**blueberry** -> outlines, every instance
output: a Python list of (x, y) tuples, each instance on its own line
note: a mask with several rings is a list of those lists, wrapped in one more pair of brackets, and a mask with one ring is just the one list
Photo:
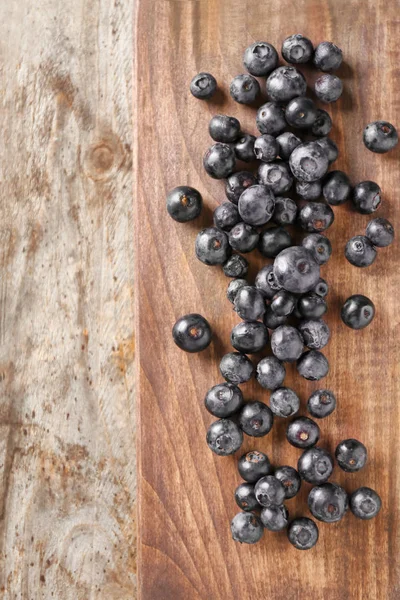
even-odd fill
[(298, 300), (297, 306), (300, 313), (302, 317), (309, 319), (318, 319), (324, 315), (327, 310), (327, 305), (325, 299), (318, 295), (311, 292), (304, 295)]
[(224, 274), (228, 277), (245, 277), (248, 271), (248, 261), (242, 256), (237, 254), (233, 254), (227, 261), (223, 266), (223, 270)]
[(220, 418), (225, 418), (230, 416), (239, 410), (243, 404), (243, 396), (241, 390), (235, 385), (231, 383), (221, 383), (223, 384), (218, 384), (212, 387), (207, 393), (204, 401), (206, 409), (213, 415)]
[(359, 267), (367, 267), (374, 263), (377, 256), (377, 251), (369, 239), (366, 236), (358, 235), (348, 241), (345, 248), (345, 256), (352, 265)]
[(300, 489), (301, 485), (301, 479), (297, 471), (293, 467), (289, 466), (281, 466), (276, 469), (274, 474), (277, 479), (283, 484), (285, 491), (285, 499), (289, 499), (296, 496)]
[(295, 201), (290, 198), (282, 197), (279, 196), (275, 198), (275, 205), (274, 212), (272, 216), (272, 221), (279, 225), (288, 225), (296, 223), (297, 213), (297, 206)]
[(214, 141), (227, 144), (236, 141), (240, 134), (240, 122), (234, 117), (223, 115), (214, 115), (209, 122), (209, 133)]
[(313, 233), (303, 238), (302, 245), (309, 250), (312, 254), (314, 258), (319, 265), (325, 264), (329, 259), (332, 253), (332, 247), (330, 242), (328, 238), (323, 235), (317, 233)]
[(322, 297), (326, 297), (329, 291), (329, 287), (326, 281), (322, 278), (320, 278), (316, 285), (309, 291), (311, 291)]
[(288, 538), (290, 543), (296, 548), (300, 550), (308, 550), (315, 546), (318, 540), (319, 535), (318, 528), (315, 522), (308, 518), (303, 517), (292, 520), (288, 527)]
[(322, 185), (320, 180), (316, 180), (318, 181), (310, 182), (300, 181), (296, 181), (296, 193), (303, 199), (307, 201), (317, 200), (321, 196), (322, 190)]
[(298, 96), (302, 96), (306, 93), (307, 85), (305, 78), (302, 73), (298, 71), (295, 67), (282, 66), (274, 70), (267, 79), (266, 86), (267, 92), (272, 101), (279, 102), (288, 102), (292, 99)]
[(327, 136), (330, 132), (332, 128), (332, 120), (329, 114), (325, 110), (321, 109), (317, 109), (317, 116), (315, 121), (311, 128), (311, 132), (314, 136), (318, 137)]
[(231, 335), (231, 344), (237, 351), (249, 354), (260, 352), (265, 347), (268, 342), (269, 338), (268, 330), (263, 323), (250, 321), (244, 321), (235, 326), (232, 330)]
[(329, 363), (325, 356), (317, 350), (309, 350), (304, 353), (297, 362), (297, 369), (300, 375), (306, 379), (313, 381), (318, 381), (327, 375), (329, 371)]
[(263, 437), (269, 433), (273, 425), (273, 414), (269, 407), (262, 402), (256, 401), (251, 402), (246, 402), (240, 412), (238, 417), (239, 425), (245, 434), (254, 437)]
[(255, 159), (254, 150), (254, 145), (256, 137), (250, 134), (242, 134), (234, 144), (234, 149), (237, 159), (241, 160), (245, 162), (250, 162)]
[(221, 374), (225, 380), (231, 383), (238, 384), (243, 383), (251, 379), (254, 371), (253, 364), (247, 356), (238, 352), (232, 352), (224, 355), (221, 360), (220, 365), (220, 370)]
[(305, 129), (312, 127), (317, 117), (317, 109), (314, 103), (311, 99), (304, 96), (300, 96), (292, 99), (286, 106), (285, 117), (288, 124), (293, 127)]
[(268, 222), (271, 218), (274, 211), (275, 203), (274, 195), (270, 189), (263, 185), (254, 185), (245, 190), (240, 197), (238, 205), (239, 213), (244, 222), (254, 226), (261, 226)]
[(270, 474), (272, 470), (271, 464), (266, 454), (254, 450), (242, 455), (238, 462), (238, 470), (241, 477), (248, 483), (256, 483), (260, 478)]
[(226, 294), (227, 295), (227, 299), (233, 304), (237, 293), (242, 287), (250, 285), (249, 284), (245, 279), (241, 279), (239, 278), (231, 281), (228, 286)]
[(227, 235), (215, 227), (212, 227), (201, 230), (197, 236), (195, 244), (195, 250), (197, 258), (206, 265), (211, 265), (224, 264), (228, 258), (231, 252)]
[(328, 157), (325, 149), (315, 142), (308, 142), (298, 145), (293, 151), (289, 159), (289, 166), (294, 176), (301, 181), (312, 182), (319, 180), (327, 173), (329, 164)]
[(362, 443), (355, 439), (346, 439), (339, 443), (335, 452), (336, 459), (340, 468), (347, 472), (357, 472), (365, 466), (367, 459), (367, 449)]
[(327, 72), (332, 71), (337, 69), (341, 66), (342, 60), (342, 52), (340, 48), (334, 44), (330, 42), (325, 41), (320, 43), (315, 49), (313, 61), (315, 66), (322, 71)]
[(315, 418), (324, 418), (330, 415), (335, 410), (336, 406), (336, 400), (335, 396), (332, 391), (325, 389), (319, 389), (312, 393), (308, 400), (307, 405), (308, 410), (311, 415)]
[(195, 189), (188, 186), (179, 186), (168, 192), (166, 203), (168, 213), (174, 220), (181, 223), (193, 220), (200, 215), (202, 208), (202, 195)]
[(253, 76), (246, 74), (242, 74), (235, 77), (232, 81), (230, 85), (230, 94), (233, 99), (237, 102), (241, 104), (252, 104), (256, 99), (260, 92), (260, 86), (257, 80)]
[(315, 82), (314, 88), (317, 98), (323, 102), (328, 103), (334, 102), (339, 99), (343, 92), (343, 84), (341, 79), (335, 75), (329, 74), (324, 74), (318, 78)]
[(278, 54), (275, 48), (270, 44), (266, 42), (255, 42), (248, 47), (244, 53), (243, 62), (246, 69), (254, 76), (265, 76), (277, 67), (279, 60)]
[(251, 512), (239, 512), (233, 519), (231, 523), (231, 532), (233, 540), (241, 543), (254, 544), (260, 541), (264, 532), (263, 526), (258, 516)]
[(262, 478), (255, 484), (255, 495), (258, 502), (264, 507), (277, 506), (281, 505), (285, 498), (285, 490), (283, 485), (277, 478), (272, 475), (268, 475)]
[(266, 306), (266, 311), (264, 315), (264, 323), (267, 328), (273, 330), (282, 325), (286, 323), (287, 319), (287, 316), (279, 316), (272, 310), (270, 306)]
[(214, 94), (216, 90), (217, 86), (217, 82), (215, 78), (210, 73), (202, 72), (194, 76), (191, 82), (190, 86), (190, 90), (193, 96), (199, 99), (206, 100), (211, 98)]
[(232, 173), (235, 168), (236, 162), (234, 150), (229, 145), (220, 143), (216, 143), (207, 150), (204, 156), (203, 161), (204, 168), (209, 176), (216, 179), (220, 179), (228, 177)]
[(259, 107), (256, 117), (256, 125), (261, 134), (279, 135), (286, 127), (286, 122), (283, 107), (273, 102), (268, 102)]
[(257, 501), (254, 492), (254, 485), (247, 483), (242, 483), (236, 488), (235, 493), (235, 500), (240, 509), (247, 512), (253, 511), (261, 507), (260, 506)]
[(300, 322), (298, 328), (304, 340), (305, 345), (310, 349), (320, 350), (329, 343), (330, 335), (330, 329), (326, 322), (321, 319), (305, 319)]
[(340, 205), (347, 201), (350, 196), (351, 190), (351, 186), (349, 178), (343, 171), (336, 170), (328, 173), (324, 181), (323, 190), (323, 195), (326, 201), (331, 205)]
[(267, 265), (260, 270), (257, 275), (255, 279), (255, 285), (263, 294), (265, 298), (272, 299), (276, 292), (281, 288), (276, 281), (273, 271), (273, 265)]
[(254, 145), (254, 153), (256, 158), (264, 162), (269, 162), (273, 161), (277, 158), (279, 151), (279, 145), (275, 137), (269, 134), (263, 134), (256, 139)]
[(312, 255), (308, 250), (300, 246), (293, 246), (284, 250), (275, 258), (273, 271), (278, 284), (288, 291), (294, 293), (303, 293), (308, 291), (315, 286), (319, 279), (320, 269)]
[(317, 202), (308, 202), (299, 212), (298, 220), (301, 227), (308, 232), (314, 232), (318, 233), (324, 231), (330, 227), (334, 220), (334, 214), (332, 209), (328, 204)]
[(257, 246), (259, 239), (259, 234), (255, 228), (248, 224), (243, 222), (236, 224), (229, 233), (229, 243), (232, 248), (237, 251), (243, 253), (251, 252)]
[(281, 361), (272, 356), (264, 357), (258, 364), (257, 367), (256, 377), (259, 384), (265, 389), (274, 390), (281, 386), (286, 376), (286, 370)]
[(314, 51), (312, 42), (306, 37), (300, 34), (295, 34), (286, 38), (283, 42), (281, 52), (283, 57), (288, 63), (297, 64), (301, 64), (309, 62), (313, 55)]
[(241, 447), (243, 440), (243, 434), (239, 427), (230, 419), (219, 419), (211, 424), (207, 432), (206, 439), (208, 447), (216, 454), (222, 456), (227, 456), (235, 453)]
[(283, 250), (291, 246), (292, 242), (292, 239), (289, 233), (282, 227), (273, 227), (265, 230), (260, 236), (258, 248), (262, 255), (269, 258), (275, 257)]
[(296, 304), (296, 297), (292, 294), (282, 289), (277, 292), (272, 299), (270, 306), (272, 311), (279, 316), (287, 316), (292, 313), (294, 308)]
[(262, 294), (256, 287), (250, 286), (245, 286), (240, 289), (236, 295), (234, 302), (234, 309), (242, 320), (257, 321), (263, 317), (266, 308), (264, 296)]
[(328, 137), (324, 137), (317, 139), (314, 143), (320, 147), (326, 154), (328, 159), (329, 165), (335, 162), (338, 157), (339, 152), (336, 143)]
[(242, 171), (231, 174), (226, 181), (225, 188), (225, 192), (228, 199), (232, 203), (237, 205), (239, 201), (240, 196), (245, 190), (251, 186), (255, 185), (257, 181), (256, 177), (252, 173), (245, 171)]
[(363, 140), (366, 147), (371, 151), (377, 153), (385, 153), (393, 149), (398, 143), (398, 134), (395, 127), (390, 123), (386, 121), (374, 121), (366, 126), (363, 133)]
[(352, 200), (356, 210), (362, 214), (370, 214), (376, 211), (379, 207), (381, 203), (381, 189), (375, 182), (369, 181), (365, 181), (358, 184), (354, 187)]
[(381, 508), (381, 500), (376, 491), (368, 487), (360, 487), (350, 495), (350, 508), (353, 514), (360, 519), (367, 520), (374, 518), (379, 512)]
[(261, 164), (258, 170), (259, 181), (272, 190), (275, 195), (279, 195), (288, 191), (291, 187), (293, 183), (293, 177), (287, 164), (282, 161), (275, 161), (273, 162)]
[(288, 525), (289, 513), (287, 509), (284, 505), (271, 505), (262, 509), (260, 517), (263, 524), (265, 528), (271, 531), (280, 531), (287, 528)]
[(280, 360), (286, 362), (295, 362), (301, 355), (303, 350), (304, 342), (302, 337), (298, 330), (294, 327), (286, 325), (282, 325), (273, 331), (271, 338), (271, 348), (274, 355)]
[(271, 394), (270, 399), (270, 407), (274, 415), (281, 417), (286, 418), (290, 417), (297, 413), (300, 407), (300, 400), (296, 393), (289, 388), (283, 387), (277, 389)]
[(347, 492), (340, 485), (329, 483), (325, 483), (315, 487), (310, 492), (308, 498), (308, 504), (310, 511), (315, 518), (323, 522), (328, 523), (336, 522), (342, 519), (348, 509), (349, 504)]
[(326, 482), (329, 478), (333, 471), (334, 465), (333, 459), (327, 451), (319, 447), (316, 447), (305, 450), (298, 460), (298, 471), (301, 478), (305, 481), (312, 484), (321, 484)]
[(315, 422), (307, 417), (297, 417), (287, 426), (286, 436), (289, 443), (298, 448), (310, 448), (318, 442), (320, 435), (320, 428)]
[(353, 329), (361, 329), (369, 325), (373, 319), (375, 314), (375, 307), (372, 301), (363, 295), (357, 294), (349, 297), (345, 302), (341, 310), (341, 317), (344, 323), (349, 327)]
[(280, 134), (276, 139), (278, 143), (279, 147), (279, 151), (278, 153), (280, 157), (284, 160), (288, 160), (292, 152), (296, 147), (303, 142), (294, 134), (286, 131)]
[(236, 206), (230, 202), (222, 202), (214, 211), (213, 219), (215, 227), (224, 231), (230, 231), (234, 225), (241, 221), (238, 210)]
[(376, 218), (368, 222), (366, 230), (366, 235), (373, 245), (377, 247), (387, 247), (393, 242), (394, 238), (394, 229), (391, 223), (387, 219), (383, 218)]
[(172, 334), (174, 341), (179, 348), (187, 352), (193, 353), (201, 351), (205, 349), (211, 344), (212, 334), (211, 328), (207, 320), (199, 314), (192, 313), (183, 316), (177, 320), (172, 329)]

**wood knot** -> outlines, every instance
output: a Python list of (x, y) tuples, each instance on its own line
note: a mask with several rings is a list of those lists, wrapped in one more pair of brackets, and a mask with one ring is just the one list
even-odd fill
[(125, 151), (118, 137), (113, 132), (102, 136), (100, 140), (94, 142), (89, 145), (84, 152), (83, 157), (83, 169), (86, 175), (91, 179), (95, 181), (108, 180), (114, 177), (125, 161)]

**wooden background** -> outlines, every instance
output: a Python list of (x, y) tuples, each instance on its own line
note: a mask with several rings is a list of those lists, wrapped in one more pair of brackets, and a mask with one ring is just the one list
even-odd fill
[[(205, 432), (212, 419), (202, 405), (207, 389), (221, 380), (217, 363), (229, 347), (229, 331), (238, 320), (224, 296), (227, 282), (220, 269), (203, 266), (194, 256), (194, 241), (199, 228), (211, 224), (212, 210), (224, 200), (223, 183), (209, 179), (202, 169), (202, 156), (210, 141), (206, 129), (212, 114), (222, 111), (240, 118), (245, 130), (255, 133), (254, 110), (234, 103), (226, 94), (231, 78), (242, 71), (242, 50), (255, 39), (267, 40), (278, 47), (285, 36), (299, 31), (315, 41), (334, 40), (344, 51), (345, 63), (339, 72), (345, 82), (345, 96), (330, 109), (334, 122), (333, 136), (342, 154), (335, 166), (348, 172), (353, 182), (371, 178), (382, 186), (384, 202), (378, 214), (389, 218), (399, 231), (399, 149), (386, 156), (373, 155), (362, 146), (362, 127), (380, 117), (399, 125), (400, 93), (399, 3), (395, 0), (303, 0), (293, 1), (251, 0), (140, 0), (137, 24), (135, 105), (137, 109), (135, 140), (137, 156), (135, 204), (138, 350), (139, 449), (139, 587), (141, 600), (272, 600), (310, 598), (317, 600), (394, 600), (400, 597), (399, 545), (399, 449), (399, 295), (398, 240), (388, 249), (381, 250), (375, 264), (367, 270), (356, 269), (344, 260), (343, 251), (347, 238), (363, 232), (369, 217), (354, 213), (349, 206), (335, 208), (336, 221), (329, 232), (335, 255), (323, 272), (331, 286), (328, 318), (333, 338), (326, 351), (332, 370), (322, 384), (333, 389), (338, 397), (338, 410), (322, 423), (322, 445), (332, 451), (341, 439), (354, 436), (367, 444), (370, 462), (362, 473), (347, 475), (336, 470), (332, 479), (351, 491), (363, 484), (376, 488), (383, 498), (383, 509), (377, 519), (366, 524), (349, 515), (336, 525), (320, 525), (320, 543), (312, 550), (303, 554), (289, 545), (284, 534), (266, 533), (261, 544), (251, 547), (231, 542), (229, 522), (237, 511), (232, 492), (240, 480), (236, 470), (236, 457), (222, 458), (212, 455), (205, 443)], [(178, 350), (171, 339), (171, 327), (179, 315), (198, 311), (209, 319), (215, 332), (215, 344), (199, 355), (188, 355)], [(165, 208), (166, 191), (179, 184), (191, 184), (202, 192), (206, 206), (201, 219), (183, 226), (168, 218)], [(339, 306), (351, 293), (364, 293), (376, 303), (377, 315), (369, 329), (357, 332), (347, 329), (339, 320)], [(246, 439), (244, 449), (257, 448), (267, 452), (274, 464), (296, 464), (300, 452), (284, 442), (285, 423), (279, 420), (270, 435), (260, 440)], [(213, 102), (196, 101), (187, 91), (192, 76), (201, 69), (214, 73), (222, 90)], [(291, 368), (286, 382), (300, 393), (303, 403), (318, 385), (298, 379)], [(307, 514), (306, 497), (310, 486), (304, 485), (301, 495), (287, 503), (292, 517)], [(252, 382), (243, 386), (247, 398), (268, 399), (268, 393)]]

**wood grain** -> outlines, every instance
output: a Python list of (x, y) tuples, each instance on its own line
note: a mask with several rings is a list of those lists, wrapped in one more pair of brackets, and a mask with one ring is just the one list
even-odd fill
[(133, 245), (131, 171), (132, 0), (110, 2), (106, 0), (36, 1), (0, 2), (0, 178), (1, 182), (0, 263), (0, 597), (6, 600), (131, 600), (136, 594), (136, 568), (134, 370), (135, 339), (133, 333)]
[[(232, 493), (239, 480), (235, 458), (213, 457), (205, 444), (205, 432), (212, 419), (202, 406), (206, 390), (221, 380), (217, 363), (229, 348), (229, 331), (238, 320), (224, 296), (227, 282), (220, 269), (203, 266), (193, 255), (197, 230), (211, 223), (211, 212), (224, 198), (223, 183), (209, 179), (202, 169), (202, 156), (210, 141), (206, 130), (210, 116), (220, 111), (240, 118), (244, 129), (255, 134), (254, 109), (237, 105), (226, 96), (231, 77), (243, 71), (241, 59), (243, 49), (254, 40), (264, 39), (279, 47), (283, 38), (299, 30), (316, 42), (331, 39), (343, 49), (346, 63), (340, 70), (346, 89), (343, 98), (329, 109), (335, 122), (332, 136), (342, 151), (336, 167), (349, 173), (353, 182), (373, 178), (383, 187), (384, 202), (379, 212), (399, 227), (399, 149), (383, 157), (368, 152), (362, 145), (362, 128), (373, 119), (384, 118), (399, 125), (399, 87), (398, 3), (379, 0), (282, 2), (241, 0), (156, 1), (140, 0), (137, 17), (136, 76), (136, 191), (135, 195), (138, 351), (140, 541), (139, 545), (140, 599), (260, 600), (265, 599), (393, 600), (400, 596), (399, 545), (399, 425), (399, 296), (398, 241), (390, 248), (379, 252), (378, 261), (366, 271), (354, 268), (344, 260), (343, 249), (347, 238), (363, 232), (369, 217), (354, 213), (349, 206), (335, 208), (336, 221), (329, 232), (335, 255), (322, 272), (331, 285), (328, 319), (333, 338), (326, 352), (332, 368), (323, 384), (336, 391), (339, 409), (322, 424), (322, 445), (332, 451), (341, 439), (354, 436), (368, 445), (370, 461), (365, 471), (351, 475), (335, 472), (333, 479), (351, 491), (363, 484), (376, 488), (383, 498), (383, 510), (377, 519), (366, 524), (349, 515), (337, 525), (321, 525), (319, 546), (304, 554), (289, 546), (284, 534), (267, 534), (257, 547), (239, 546), (230, 540), (229, 522), (237, 510)], [(198, 311), (209, 319), (215, 331), (214, 345), (199, 355), (188, 355), (178, 350), (171, 339), (171, 327), (179, 315)], [(202, 217), (192, 224), (179, 225), (165, 215), (165, 192), (179, 184), (190, 184), (202, 191), (206, 206)], [(349, 331), (339, 320), (339, 306), (351, 293), (362, 293), (374, 299), (378, 312), (372, 326), (360, 332)], [(284, 442), (285, 423), (278, 422), (270, 435), (260, 440), (246, 439), (244, 449), (257, 448), (267, 452), (274, 464), (296, 464), (299, 452)], [(203, 69), (215, 74), (221, 90), (215, 101), (206, 103), (194, 100), (187, 89), (192, 76)], [(299, 391), (305, 413), (305, 400), (318, 385), (301, 380), (290, 367), (286, 383)], [(306, 499), (309, 486), (305, 485), (299, 497), (287, 503), (292, 516), (307, 514)], [(268, 394), (253, 382), (242, 387), (247, 397), (268, 401)], [(253, 258), (252, 276), (263, 261)]]

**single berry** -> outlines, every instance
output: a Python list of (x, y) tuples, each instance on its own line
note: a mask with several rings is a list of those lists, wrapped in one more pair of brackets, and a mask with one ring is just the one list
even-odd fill
[(256, 229), (252, 226), (244, 222), (240, 222), (232, 228), (232, 229), (229, 233), (229, 243), (232, 248), (237, 251), (243, 253), (251, 252), (257, 246), (259, 239), (259, 234)]
[(223, 115), (214, 115), (209, 122), (209, 133), (214, 141), (227, 144), (236, 141), (240, 134), (240, 122), (234, 117)]
[(221, 143), (216, 143), (207, 150), (204, 156), (203, 161), (204, 168), (209, 176), (216, 179), (222, 179), (228, 177), (235, 170), (236, 160), (234, 150), (229, 145)]
[(264, 532), (263, 526), (258, 516), (251, 512), (239, 512), (233, 519), (231, 523), (231, 532), (233, 540), (241, 543), (254, 544), (260, 541)]
[(329, 204), (335, 206), (343, 204), (350, 196), (351, 190), (351, 186), (349, 178), (343, 171), (336, 170), (329, 173), (328, 174), (325, 179), (322, 191), (324, 198)]
[(256, 288), (252, 286), (247, 286), (240, 289), (236, 295), (234, 302), (234, 309), (241, 319), (251, 321), (257, 321), (262, 318), (266, 307), (264, 298), (261, 292)]
[(227, 261), (223, 266), (223, 270), (224, 274), (228, 277), (246, 277), (248, 270), (248, 261), (242, 256), (237, 254), (233, 254)]
[(315, 82), (314, 88), (317, 98), (323, 102), (328, 103), (334, 102), (339, 99), (343, 92), (343, 83), (341, 79), (335, 75), (329, 74), (324, 74), (318, 78)]
[(298, 448), (310, 448), (318, 442), (320, 435), (320, 428), (315, 422), (307, 417), (297, 417), (287, 426), (286, 436), (289, 443)]
[(246, 69), (253, 75), (258, 77), (265, 76), (278, 66), (279, 60), (278, 54), (275, 48), (270, 44), (266, 42), (255, 42), (248, 47), (245, 51), (243, 59), (243, 63)]
[(385, 153), (393, 149), (398, 143), (398, 134), (395, 127), (390, 123), (386, 121), (374, 121), (366, 126), (363, 133), (363, 140), (366, 147), (371, 151), (377, 153)]
[(231, 251), (229, 244), (227, 235), (215, 227), (212, 227), (201, 230), (197, 236), (195, 244), (195, 250), (197, 258), (206, 265), (213, 265), (224, 264), (230, 255)]
[(287, 316), (279, 316), (272, 310), (270, 306), (267, 306), (263, 321), (264, 321), (265, 326), (269, 329), (275, 330), (278, 327), (285, 324), (288, 318)]
[(315, 142), (309, 142), (298, 145), (293, 151), (289, 159), (289, 165), (292, 172), (296, 179), (307, 182), (314, 182), (321, 179), (327, 173), (329, 165), (328, 156), (326, 150)]
[(267, 507), (274, 505), (281, 505), (285, 498), (285, 490), (283, 485), (277, 478), (272, 475), (268, 475), (262, 478), (255, 484), (255, 495), (257, 500), (262, 506)]
[(267, 77), (266, 87), (268, 96), (275, 102), (288, 102), (292, 99), (298, 96), (305, 96), (307, 85), (304, 75), (294, 67), (283, 66), (277, 68)]
[(212, 333), (211, 328), (207, 320), (199, 314), (192, 313), (179, 318), (173, 326), (172, 333), (175, 344), (181, 349), (187, 352), (193, 353), (202, 351), (210, 345), (212, 337)]
[(290, 132), (282, 132), (276, 139), (279, 145), (279, 154), (280, 158), (284, 160), (288, 160), (292, 152), (296, 147), (302, 143), (301, 139), (294, 134)]
[(285, 499), (289, 499), (296, 496), (300, 489), (301, 485), (301, 479), (297, 471), (293, 467), (289, 466), (281, 466), (276, 469), (274, 474), (277, 479), (283, 484), (285, 491)]
[(271, 394), (270, 399), (270, 407), (274, 415), (281, 417), (286, 418), (290, 417), (297, 413), (300, 407), (300, 400), (296, 393), (289, 388), (283, 387), (277, 389)]
[(288, 538), (290, 543), (296, 548), (300, 550), (308, 550), (315, 546), (318, 540), (319, 534), (318, 528), (315, 522), (308, 518), (304, 517), (295, 519), (288, 525)]
[(231, 230), (233, 226), (237, 224), (241, 220), (238, 209), (233, 203), (229, 202), (223, 202), (214, 210), (213, 219), (215, 227), (222, 230), (227, 232)]
[(286, 38), (283, 42), (281, 52), (283, 57), (288, 63), (297, 64), (301, 64), (309, 62), (313, 55), (314, 51), (312, 42), (306, 37), (300, 34), (295, 34)]
[(259, 384), (265, 389), (274, 390), (281, 387), (286, 375), (286, 370), (281, 361), (271, 355), (260, 360), (257, 366), (256, 377)]
[(310, 129), (317, 118), (317, 109), (313, 101), (309, 97), (301, 96), (292, 99), (287, 105), (285, 111), (285, 117), (288, 124), (292, 127), (304, 129)]
[(321, 265), (326, 263), (329, 259), (332, 253), (332, 247), (330, 242), (328, 238), (323, 235), (317, 233), (313, 233), (303, 238), (302, 245), (310, 251), (313, 255), (317, 263)]
[(312, 292), (303, 295), (299, 299), (297, 305), (299, 312), (303, 318), (310, 319), (318, 319), (324, 315), (327, 310), (327, 305), (325, 299), (318, 295)]
[(310, 349), (319, 350), (326, 346), (330, 338), (330, 329), (326, 322), (321, 319), (304, 319), (299, 323), (298, 328), (303, 338), (305, 345)]
[(323, 522), (328, 523), (336, 522), (342, 519), (348, 509), (349, 504), (347, 492), (340, 485), (329, 483), (324, 483), (313, 488), (310, 492), (308, 498), (308, 504), (310, 511), (315, 518)]
[(256, 137), (250, 134), (242, 134), (234, 144), (234, 149), (236, 158), (245, 162), (252, 162), (255, 158), (254, 149), (254, 145)]
[(264, 162), (269, 162), (273, 161), (278, 157), (279, 149), (279, 145), (275, 137), (269, 134), (263, 134), (256, 139), (254, 145), (254, 153), (256, 158)]
[(324, 231), (330, 227), (334, 221), (334, 214), (332, 208), (327, 204), (320, 202), (309, 202), (299, 211), (298, 221), (300, 225), (305, 231), (318, 233)]
[(271, 227), (263, 232), (260, 237), (258, 247), (259, 250), (262, 255), (269, 258), (274, 258), (283, 250), (290, 247), (292, 244), (292, 239), (288, 231), (282, 227)]
[(274, 355), (280, 360), (286, 362), (294, 362), (301, 356), (304, 346), (304, 342), (302, 337), (298, 330), (294, 327), (286, 325), (282, 325), (273, 331), (271, 338), (271, 348)]
[(355, 439), (347, 439), (340, 442), (336, 448), (335, 454), (339, 467), (346, 472), (357, 472), (365, 466), (367, 459), (367, 449), (362, 443)]
[(375, 313), (375, 307), (372, 301), (365, 296), (360, 294), (356, 294), (349, 297), (344, 304), (341, 311), (341, 317), (344, 323), (349, 327), (353, 329), (362, 329), (370, 324), (374, 317)]
[(262, 509), (260, 516), (262, 522), (265, 528), (271, 531), (280, 531), (287, 528), (288, 524), (289, 517), (289, 513), (285, 505), (271, 505)]
[(317, 109), (317, 116), (315, 121), (311, 128), (311, 132), (314, 136), (319, 137), (327, 136), (330, 132), (332, 128), (332, 120), (329, 114), (325, 110), (321, 109)]
[(270, 299), (275, 295), (277, 291), (281, 289), (279, 285), (276, 281), (273, 271), (273, 265), (267, 265), (260, 270), (257, 275), (255, 279), (255, 284), (256, 288), (260, 290), (263, 294), (265, 298)]
[(293, 183), (293, 177), (288, 166), (284, 161), (277, 161), (261, 164), (258, 170), (259, 181), (269, 188), (276, 195), (282, 194), (288, 191), (291, 187)]
[(242, 455), (238, 462), (238, 470), (241, 477), (247, 482), (252, 483), (256, 483), (260, 478), (270, 474), (272, 470), (271, 464), (266, 454), (255, 450)]
[(273, 414), (269, 407), (262, 402), (256, 401), (245, 403), (238, 416), (239, 425), (245, 434), (254, 437), (263, 437), (269, 433), (273, 425)]
[(237, 293), (242, 287), (247, 286), (250, 284), (244, 279), (242, 279), (238, 278), (231, 281), (228, 286), (227, 289), (226, 296), (227, 294), (227, 299), (233, 304)]
[(309, 201), (316, 200), (320, 198), (322, 192), (322, 188), (321, 181), (317, 180), (318, 181), (310, 182), (300, 181), (296, 181), (296, 192), (303, 200)]
[(290, 315), (293, 311), (296, 304), (296, 297), (292, 294), (282, 289), (277, 292), (272, 299), (270, 305), (271, 309), (276, 315), (281, 316), (286, 316)]
[(235, 77), (232, 81), (230, 85), (230, 94), (233, 99), (237, 102), (241, 104), (252, 104), (260, 93), (260, 86), (258, 81), (253, 76), (246, 74), (242, 74)]
[(320, 278), (316, 285), (309, 291), (311, 291), (322, 297), (326, 297), (329, 291), (329, 287), (326, 281), (322, 278)]
[(245, 171), (242, 171), (231, 174), (226, 181), (225, 186), (225, 192), (227, 197), (230, 202), (237, 205), (240, 197), (243, 192), (248, 188), (254, 185), (256, 185), (257, 181), (256, 177), (252, 173)]
[(220, 370), (221, 374), (225, 380), (231, 383), (238, 384), (243, 383), (251, 379), (254, 369), (253, 364), (247, 356), (241, 353), (236, 352), (232, 352), (224, 355), (221, 360), (220, 365)]
[(393, 242), (394, 238), (394, 229), (391, 223), (387, 219), (383, 218), (376, 218), (369, 221), (366, 230), (366, 234), (367, 238), (371, 241), (374, 246), (379, 247), (387, 247)]
[(294, 293), (305, 293), (315, 286), (319, 279), (320, 273), (320, 268), (310, 252), (305, 248), (301, 246), (292, 246), (281, 251), (275, 259), (273, 272), (276, 280), (279, 285), (288, 291)]
[(367, 520), (374, 518), (379, 513), (382, 504), (379, 496), (376, 491), (368, 487), (360, 487), (350, 495), (350, 508), (353, 514), (360, 519)]
[(253, 226), (260, 226), (266, 224), (271, 218), (274, 211), (275, 203), (274, 195), (270, 189), (263, 185), (254, 185), (245, 190), (240, 197), (238, 205), (239, 214), (243, 221)]
[(259, 107), (256, 117), (256, 125), (261, 134), (279, 135), (286, 127), (286, 122), (283, 107), (273, 102), (268, 102)]
[(322, 149), (325, 153), (328, 159), (328, 163), (331, 164), (337, 160), (339, 152), (338, 148), (335, 142), (328, 137), (324, 137), (317, 139), (314, 143)]
[(168, 213), (174, 220), (181, 223), (193, 220), (200, 215), (202, 208), (202, 195), (195, 189), (188, 186), (179, 186), (168, 192), (166, 203)]
[(238, 351), (247, 354), (251, 354), (259, 352), (267, 345), (269, 338), (268, 330), (263, 323), (256, 321), (244, 321), (233, 327), (231, 334), (231, 345)]
[(236, 385), (229, 383), (221, 383), (223, 384), (218, 384), (212, 387), (207, 393), (204, 401), (206, 409), (213, 415), (219, 418), (226, 418), (237, 412), (243, 406), (243, 396), (241, 390)]
[(216, 454), (222, 456), (227, 456), (235, 453), (241, 447), (243, 440), (243, 434), (239, 427), (231, 419), (220, 419), (211, 424), (207, 432), (206, 439), (208, 447)]
[(190, 86), (190, 90), (193, 96), (199, 99), (206, 100), (210, 99), (214, 94), (216, 90), (217, 86), (217, 82), (213, 75), (205, 72), (201, 72), (194, 76), (191, 82)]
[(334, 465), (333, 459), (327, 451), (318, 447), (315, 447), (305, 450), (298, 460), (298, 471), (301, 478), (305, 481), (312, 484), (318, 484), (325, 483), (329, 478), (333, 471)]
[(297, 362), (297, 370), (301, 376), (308, 380), (317, 381), (321, 379), (327, 375), (329, 371), (329, 363), (325, 356), (317, 350), (309, 350), (304, 353)]
[(352, 200), (356, 210), (362, 214), (370, 214), (376, 211), (379, 207), (382, 201), (381, 194), (381, 189), (375, 182), (369, 181), (365, 181), (358, 184), (354, 187)]
[(297, 206), (295, 201), (289, 198), (279, 196), (275, 198), (275, 206), (274, 211), (272, 217), (272, 221), (278, 225), (288, 225), (296, 223), (297, 213)]
[(325, 389), (319, 389), (312, 393), (308, 400), (307, 404), (307, 408), (310, 414), (315, 418), (324, 418), (330, 415), (335, 410), (336, 406), (336, 398), (332, 391)]
[(319, 44), (315, 49), (313, 61), (315, 66), (322, 71), (327, 72), (332, 71), (337, 69), (341, 66), (342, 62), (342, 52), (340, 48), (334, 44), (330, 42), (324, 41)]
[(377, 256), (377, 251), (369, 239), (366, 236), (358, 235), (348, 241), (345, 248), (345, 256), (352, 265), (359, 267), (367, 267), (374, 263)]
[(254, 485), (247, 483), (242, 483), (236, 488), (234, 497), (237, 504), (241, 510), (248, 512), (253, 511), (261, 507), (260, 506), (257, 501), (254, 492)]

